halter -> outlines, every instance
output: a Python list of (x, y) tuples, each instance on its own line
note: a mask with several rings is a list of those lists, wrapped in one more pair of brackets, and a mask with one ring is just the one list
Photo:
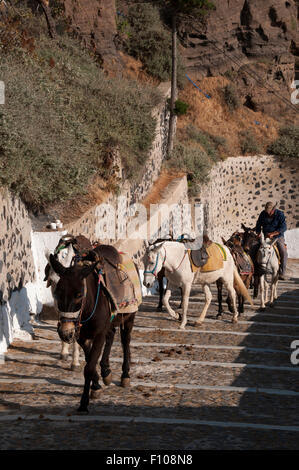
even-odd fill
[[(155, 272), (156, 269), (158, 264), (159, 258), (159, 253), (157, 253), (155, 265), (153, 269), (152, 270), (148, 270), (144, 271), (144, 274), (153, 274), (156, 278), (157, 276), (157, 274)], [(166, 256), (165, 256), (164, 260), (162, 264), (162, 266), (163, 266)]]
[(274, 248), (274, 244), (277, 242), (275, 241), (271, 246), (273, 250), (273, 252), (271, 249), (269, 255), (265, 263), (263, 263), (263, 266), (265, 266), (265, 278), (266, 276), (266, 275), (270, 273), (271, 272), (267, 271), (267, 267), (270, 261), (272, 256), (274, 255), (272, 254), (276, 255), (275, 249)]
[(100, 269), (98, 273), (98, 278), (97, 293), (94, 307), (91, 313), (88, 318), (83, 320), (81, 319), (84, 308), (86, 303), (87, 289), (86, 283), (86, 279), (84, 279), (84, 294), (78, 316), (74, 318), (70, 318), (62, 317), (60, 319), (60, 323), (71, 322), (75, 323), (76, 335), (77, 339), (78, 338), (82, 324), (88, 322), (93, 316), (96, 310), (98, 303), (100, 293), (101, 283), (101, 276), (104, 272)]
[[(151, 274), (157, 277), (157, 275), (155, 271), (157, 267), (160, 253), (157, 253), (155, 265), (153, 269), (151, 270), (146, 270), (145, 269), (144, 274)], [(170, 273), (172, 273), (178, 270), (184, 260), (187, 253), (187, 252), (185, 249), (184, 255), (181, 261), (177, 267), (171, 271), (169, 270)], [(163, 260), (161, 268), (164, 266), (166, 259), (167, 254), (166, 251), (165, 247), (163, 246), (165, 253), (164, 260)]]

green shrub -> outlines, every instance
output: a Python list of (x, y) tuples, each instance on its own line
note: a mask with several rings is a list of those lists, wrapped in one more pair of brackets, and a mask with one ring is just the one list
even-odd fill
[(189, 107), (189, 104), (184, 102), (180, 100), (176, 100), (175, 105), (174, 111), (177, 116), (185, 115), (186, 114)]
[(198, 148), (188, 146), (178, 141), (175, 146), (166, 165), (169, 168), (181, 169), (187, 173), (187, 178), (190, 196), (194, 196), (200, 191), (200, 186), (208, 181), (209, 177), (209, 173), (212, 167), (213, 163), (206, 153)]
[[(146, 159), (154, 137), (156, 122), (152, 115), (153, 108), (162, 100), (156, 89), (139, 85), (134, 81), (107, 78), (97, 65), (94, 58), (73, 39), (66, 37), (61, 37), (58, 42), (49, 40), (46, 27), (42, 29), (33, 54), (18, 45), (1, 49), (1, 34), (0, 41), (1, 79), (6, 83), (6, 104), (1, 106), (0, 131), (0, 185), (5, 186), (20, 196), (31, 210), (40, 211), (48, 204), (72, 198), (85, 193), (96, 175), (106, 174), (103, 162), (107, 142), (113, 141), (119, 148), (124, 163), (128, 178), (137, 178), (144, 169)], [(35, 20), (29, 12), (28, 17), (33, 25)], [(25, 25), (27, 21), (25, 15), (22, 19)]]
[(261, 153), (262, 150), (256, 139), (255, 135), (249, 130), (247, 131), (243, 131), (239, 133), (240, 141), (240, 143), (242, 154), (257, 154)]
[(299, 158), (299, 127), (294, 126), (291, 126), (280, 129), (279, 136), (277, 140), (268, 147), (268, 152), (279, 156), (283, 159), (294, 158)]
[(240, 100), (238, 96), (238, 92), (233, 84), (230, 84), (226, 85), (223, 91), (224, 91), (224, 99), (230, 111), (232, 111), (240, 107)]
[(200, 130), (192, 125), (187, 126), (187, 134), (190, 139), (198, 143), (200, 143), (210, 158), (215, 162), (220, 159), (220, 147), (226, 148), (226, 139), (222, 137), (218, 136), (213, 136), (207, 133)]
[[(148, 3), (141, 3), (130, 6), (127, 18), (130, 25), (129, 37), (125, 46), (127, 53), (140, 60), (144, 65), (146, 72), (162, 81), (166, 81), (170, 79), (171, 75), (171, 64), (172, 60), (171, 53), (172, 46), (170, 33), (163, 24), (158, 7)], [(185, 74), (181, 56), (182, 55), (178, 54), (178, 85), (182, 88), (185, 78)]]

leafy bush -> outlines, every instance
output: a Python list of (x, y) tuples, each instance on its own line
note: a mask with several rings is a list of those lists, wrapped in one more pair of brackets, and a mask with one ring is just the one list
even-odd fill
[(213, 165), (213, 163), (206, 153), (197, 147), (188, 146), (180, 142), (178, 142), (175, 146), (166, 165), (169, 168), (181, 169), (187, 173), (187, 177), (190, 196), (195, 196), (200, 189), (200, 185), (206, 183), (209, 178), (209, 172)]
[(242, 154), (257, 154), (261, 153), (262, 150), (255, 137), (250, 130), (246, 131), (243, 131), (239, 133), (240, 139), (240, 143)]
[(186, 114), (189, 107), (189, 104), (186, 103), (180, 100), (176, 100), (175, 105), (174, 111), (177, 116), (185, 115)]
[[(6, 35), (0, 35), (1, 80), (6, 83), (6, 104), (1, 106), (0, 127), (0, 185), (6, 186), (20, 196), (31, 210), (37, 211), (42, 210), (47, 204), (68, 199), (87, 192), (89, 185), (95, 176), (105, 174), (103, 159), (107, 142), (113, 141), (120, 151), (129, 178), (135, 178), (143, 171), (145, 162), (155, 134), (155, 120), (152, 116), (152, 109), (162, 100), (156, 89), (142, 86), (133, 81), (107, 78), (97, 65), (94, 58), (74, 40), (68, 37), (62, 37), (57, 41), (52, 41), (48, 38), (46, 24), (44, 30), (40, 27), (38, 40), (34, 45), (34, 53), (23, 47), (18, 35), (19, 28), (15, 30), (16, 44), (11, 48), (8, 41), (5, 48), (1, 48), (1, 41)], [(23, 27), (28, 22), (36, 28), (39, 22), (31, 15), (31, 10), (23, 8), (19, 12)], [(13, 34), (14, 23), (10, 23), (9, 33)]]
[(238, 96), (238, 92), (233, 84), (229, 84), (225, 86), (224, 91), (224, 97), (225, 101), (228, 106), (229, 110), (232, 111), (240, 107), (240, 100)]
[(279, 138), (273, 143), (269, 146), (268, 151), (273, 154), (277, 155), (284, 159), (291, 158), (299, 158), (299, 127), (294, 126), (291, 126), (280, 129)]
[[(161, 19), (158, 7), (148, 3), (141, 3), (130, 6), (127, 18), (130, 25), (130, 29), (127, 33), (128, 37), (125, 46), (127, 53), (140, 60), (144, 65), (146, 72), (162, 81), (166, 81), (170, 79), (171, 75), (171, 47), (171, 34), (165, 27)], [(185, 79), (185, 75), (181, 57), (178, 53), (178, 84), (181, 88)]]
[(189, 138), (195, 142), (200, 143), (210, 158), (215, 162), (220, 159), (220, 147), (226, 148), (226, 139), (222, 137), (218, 136), (213, 136), (207, 133), (202, 131), (195, 127), (190, 124), (187, 128), (187, 134)]

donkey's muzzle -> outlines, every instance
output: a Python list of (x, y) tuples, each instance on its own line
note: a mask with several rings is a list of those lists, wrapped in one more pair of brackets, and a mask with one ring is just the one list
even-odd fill
[(75, 341), (77, 336), (76, 327), (74, 323), (69, 321), (66, 322), (64, 321), (60, 322), (58, 322), (57, 329), (58, 334), (61, 340), (66, 343), (70, 344), (74, 342)]

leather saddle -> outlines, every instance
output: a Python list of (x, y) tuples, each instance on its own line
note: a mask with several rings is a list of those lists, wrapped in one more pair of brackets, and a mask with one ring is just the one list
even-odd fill
[(203, 242), (201, 248), (197, 249), (192, 249), (191, 247), (190, 255), (192, 262), (196, 267), (200, 267), (204, 266), (207, 262), (209, 257), (209, 255), (207, 251), (207, 247), (209, 247), (212, 243), (212, 242), (205, 234), (203, 237)]

